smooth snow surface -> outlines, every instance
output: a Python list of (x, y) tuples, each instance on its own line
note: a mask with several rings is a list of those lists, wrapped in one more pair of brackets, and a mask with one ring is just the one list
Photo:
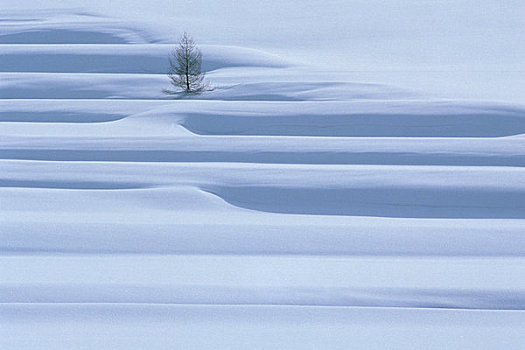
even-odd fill
[[(522, 84), (524, 76), (525, 9), (520, 1), (315, 1), (154, 1), (8, 1), (0, 16), (0, 349), (525, 349), (525, 95)], [(180, 32), (192, 32), (204, 54), (203, 66), (214, 89), (195, 96), (165, 96), (167, 59)]]

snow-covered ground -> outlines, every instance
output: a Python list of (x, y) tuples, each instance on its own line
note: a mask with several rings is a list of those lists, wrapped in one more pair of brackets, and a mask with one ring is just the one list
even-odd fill
[[(522, 84), (525, 74), (525, 8), (521, 1), (345, 1), (178, 1), (156, 0), (69, 2), (8, 0), (0, 18), (0, 349), (525, 349), (525, 93)], [(172, 99), (161, 93), (167, 86), (167, 57), (183, 30), (193, 33), (204, 54), (203, 65), (214, 90), (186, 99)]]

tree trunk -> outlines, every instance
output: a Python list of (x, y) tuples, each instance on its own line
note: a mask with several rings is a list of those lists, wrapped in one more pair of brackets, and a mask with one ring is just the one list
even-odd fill
[(190, 92), (190, 85), (189, 68), (189, 63), (187, 63), (186, 68), (186, 88), (187, 92)]

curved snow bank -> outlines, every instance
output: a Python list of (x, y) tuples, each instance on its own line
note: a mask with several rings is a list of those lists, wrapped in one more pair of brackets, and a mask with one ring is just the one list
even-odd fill
[(239, 207), (267, 212), (312, 215), (342, 215), (392, 217), (433, 218), (525, 218), (525, 189), (513, 191), (503, 191), (496, 189), (487, 189), (471, 188), (466, 184), (461, 187), (449, 187), (443, 184), (434, 188), (423, 188), (407, 183), (402, 189), (394, 186), (371, 186), (367, 188), (295, 188), (272, 186), (231, 186), (211, 187), (210, 192), (214, 193), (229, 203)]
[[(2, 56), (0, 63), (0, 72), (42, 72), (65, 73), (132, 73), (165, 74), (169, 68), (168, 58), (171, 51), (175, 49), (176, 44), (149, 44), (121, 45), (116, 44), (112, 45), (0, 45)], [(278, 57), (259, 50), (238, 47), (206, 45), (202, 45), (203, 59), (203, 70), (209, 71), (227, 67), (285, 67), (290, 65)]]
[(17, 180), (10, 180), (0, 179), (0, 187), (7, 188), (33, 188), (66, 189), (97, 190), (134, 189), (144, 187), (144, 184), (139, 182), (131, 183), (121, 182), (117, 183), (109, 181), (65, 181), (55, 181), (51, 180), (45, 181)]
[[(0, 344), (19, 349), (55, 348), (59, 349), (84, 348), (108, 348), (127, 350), (137, 348), (168, 349), (172, 348), (195, 349), (288, 349), (292, 350), (319, 349), (353, 349), (358, 344), (360, 349), (383, 349), (387, 343), (390, 349), (428, 349), (430, 344), (436, 349), (498, 349), (504, 343), (507, 349), (520, 349), (525, 329), (525, 312), (519, 311), (452, 310), (446, 309), (333, 307), (204, 305), (100, 304), (48, 304), (22, 303), (0, 305)], [(32, 337), (27, 335), (27, 329), (32, 329)]]
[(279, 72), (273, 72), (274, 76), (269, 76), (262, 78), (269, 81), (254, 83), (242, 83), (230, 86), (222, 86), (200, 97), (206, 99), (229, 101), (329, 101), (354, 100), (410, 98), (414, 97), (406, 91), (389, 86), (377, 84), (353, 83), (329, 82), (317, 81), (319, 82), (306, 82), (302, 81), (294, 82), (289, 81), (283, 82), (275, 82), (271, 80), (279, 79)]
[(30, 13), (31, 18), (27, 18), (28, 12), (7, 11), (3, 12), (2, 25), (0, 29), (0, 44), (114, 44), (137, 43), (146, 43), (148, 35), (143, 30), (118, 20), (94, 14), (72, 10), (53, 10), (45, 11), (34, 9)]
[[(91, 195), (85, 190), (77, 191), (68, 198), (50, 189), (20, 189), (6, 188), (1, 191), (2, 195), (11, 195), (14, 200), (24, 199), (15, 210), (3, 210), (0, 249), (6, 254), (140, 254), (269, 255), (360, 256), (436, 256), (445, 257), (456, 256), (491, 257), (522, 256), (525, 243), (522, 220), (478, 219), (413, 219), (334, 216), (315, 216), (263, 213), (252, 211), (241, 211), (223, 203), (217, 212), (188, 211), (189, 206), (182, 206), (176, 211), (157, 207), (153, 201), (144, 201), (138, 210), (135, 205), (140, 197), (127, 203), (120, 202), (121, 195), (118, 190), (106, 191), (105, 195)], [(45, 208), (28, 208), (27, 203), (48, 201), (51, 197), (59, 210), (51, 216)], [(109, 214), (99, 210), (101, 202), (111, 204), (112, 200), (121, 206)], [(184, 197), (172, 197), (168, 202), (171, 209), (175, 203), (183, 204)], [(65, 210), (77, 206), (80, 198), (86, 206), (75, 212)], [(156, 189), (144, 189), (146, 194)], [(163, 197), (158, 195), (151, 197), (157, 200)]]
[(129, 36), (129, 33), (123, 33), (119, 35), (116, 33), (106, 33), (99, 31), (91, 31), (76, 29), (66, 29), (51, 28), (47, 29), (32, 29), (28, 31), (0, 34), (0, 44), (124, 44), (129, 42), (123, 38)]
[[(75, 74), (65, 73), (0, 73), (2, 80), (0, 84), (0, 97), (8, 99), (145, 99), (164, 99), (242, 101), (310, 101), (361, 100), (365, 99), (374, 100), (400, 98), (411, 98), (409, 93), (390, 87), (380, 85), (355, 83), (303, 82), (291, 82), (277, 83), (265, 81), (257, 83), (245, 84), (239, 84), (227, 87), (223, 86), (197, 95), (166, 96), (162, 90), (171, 86), (167, 75), (153, 74), (147, 74), (79, 73)], [(275, 69), (263, 80), (271, 80), (279, 77), (279, 72)], [(210, 83), (221, 85), (221, 81), (210, 78)], [(51, 84), (54, 88), (48, 89)]]
[(520, 258), (453, 258), (351, 257), (326, 257), (322, 260), (317, 257), (249, 256), (134, 256), (70, 256), (0, 257), (3, 268), (0, 292), (0, 303), (99, 303), (259, 305), (372, 306), (435, 308), (507, 309), (525, 310), (525, 297)]
[(124, 118), (125, 116), (108, 112), (104, 113), (70, 112), (61, 111), (49, 112), (36, 111), (30, 112), (0, 111), (0, 122), (21, 122), (44, 123), (86, 123), (105, 122), (118, 120)]
[(287, 104), (275, 105), (274, 110), (258, 108), (254, 112), (234, 113), (187, 113), (181, 124), (194, 133), (204, 135), (260, 135), (373, 137), (492, 137), (513, 135), (525, 133), (525, 110), (487, 105), (466, 104), (459, 102), (379, 101), (377, 103), (369, 102), (322, 104)]
[[(525, 292), (519, 290), (515, 291), (486, 289), (476, 290), (454, 289), (390, 288), (286, 287), (272, 287), (252, 286), (246, 287), (214, 286), (182, 286), (163, 284), (106, 284), (102, 283), (61, 285), (52, 283), (13, 285), (5, 284), (0, 287), (0, 303), (92, 304), (142, 304), (185, 305), (228, 305), (235, 306), (246, 305), (259, 306), (263, 305), (335, 307), (413, 307), (428, 309), (442, 308), (451, 309), (500, 310), (525, 310)], [(187, 292), (191, 287), (191, 293)]]
[[(27, 187), (48, 187), (47, 183), (82, 183), (113, 182), (117, 188), (119, 184), (140, 183), (144, 187), (192, 186), (214, 193), (222, 199), (238, 207), (267, 212), (298, 214), (396, 217), (421, 218), (525, 218), (525, 168), (497, 167), (386, 166), (358, 165), (295, 165), (210, 163), (206, 164), (190, 163), (87, 163), (2, 161), (4, 172), (2, 180), (8, 184), (12, 181), (24, 182), (28, 181), (35, 185)], [(28, 168), (39, 174), (38, 178), (28, 175)]]
[[(460, 165), (483, 166), (525, 166), (525, 138), (519, 137), (490, 138), (382, 138), (286, 137), (282, 136), (262, 137), (209, 136), (204, 138), (192, 135), (115, 137), (87, 136), (80, 135), (55, 137), (51, 141), (44, 135), (38, 136), (2, 136), (0, 143), (0, 158), (5, 159), (69, 161), (165, 162), (208, 162), (296, 164), (356, 164), (411, 165)], [(77, 123), (94, 122), (106, 117), (118, 118), (123, 116), (115, 115), (71, 113), (59, 111), (36, 113), (12, 112), (5, 115), (20, 118), (25, 117), (34, 122), (43, 121), (37, 118), (48, 118)], [(101, 126), (108, 129), (108, 123)]]
[[(83, 73), (75, 74), (53, 73), (0, 73), (3, 80), (0, 84), (0, 98), (9, 99), (114, 99), (166, 99), (166, 95), (162, 94), (162, 89), (170, 85), (166, 76), (160, 75), (124, 74), (89, 74)], [(53, 89), (48, 88), (53, 85)]]
[[(215, 137), (186, 138), (185, 141), (202, 144), (204, 151), (209, 143), (220, 148), (222, 138), (224, 144), (218, 151), (224, 151), (224, 145), (232, 142), (245, 144), (248, 152), (259, 151), (301, 152), (330, 151), (345, 152), (350, 149), (374, 157), (381, 157), (379, 153), (388, 148), (400, 154), (398, 158), (404, 164), (401, 153), (409, 157), (423, 149), (437, 159), (452, 153), (447, 145), (463, 145), (453, 151), (458, 154), (471, 155), (474, 160), (465, 164), (482, 165), (474, 159), (481, 155), (479, 149), (484, 141), (470, 139), (525, 134), (525, 110), (522, 106), (472, 102), (430, 100), (426, 101), (415, 100), (320, 101), (298, 103), (270, 101), (254, 101), (239, 103), (234, 101), (170, 100), (76, 100), (49, 100), (15, 99), (0, 101), (1, 113), (12, 122), (16, 122), (16, 115), (20, 115), (23, 121), (37, 121), (41, 112), (57, 112), (57, 118), (69, 122), (76, 121), (75, 116), (84, 113), (91, 118), (109, 119), (127, 116), (124, 120), (115, 122), (114, 133), (121, 135), (121, 131), (132, 122), (136, 128), (126, 135), (139, 137), (144, 136), (144, 130), (156, 125), (160, 135), (173, 128), (183, 130), (186, 135), (197, 134)], [(97, 75), (94, 82), (89, 82), (90, 74), (76, 76), (64, 75), (56, 79), (61, 82), (53, 92), (43, 88), (54, 81), (47, 74), (6, 75), (8, 79), (0, 84), (0, 93), (12, 93), (17, 96), (21, 96), (20, 90), (30, 91), (36, 85), (39, 93), (90, 96), (91, 92), (107, 96), (119, 93), (121, 98), (127, 95), (162, 95), (160, 89), (166, 85), (165, 77), (125, 75)], [(0, 130), (4, 136), (17, 134), (31, 136), (102, 135), (107, 136), (106, 127), (94, 129), (94, 125), (80, 125), (74, 128), (70, 126), (65, 134), (55, 131), (64, 128), (62, 124), (44, 123), (35, 124), (5, 123)], [(488, 140), (495, 148), (484, 147), (485, 157), (491, 154), (519, 158), (521, 137), (503, 140)], [(401, 141), (391, 138), (379, 139), (380, 136), (402, 137), (406, 136), (421, 138)], [(325, 136), (325, 141), (308, 138), (288, 138), (284, 136)], [(516, 149), (501, 152), (509, 142), (514, 142)], [(322, 148), (308, 147), (309, 141)], [(300, 148), (293, 147), (293, 143), (302, 143)], [(267, 143), (260, 137), (269, 135)], [(288, 150), (281, 147), (289, 145), (294, 148)], [(168, 141), (151, 139), (155, 143)], [(406, 144), (407, 148), (399, 147), (400, 143)], [(126, 84), (130, 84), (130, 88), (122, 89)], [(444, 140), (429, 140), (440, 137)], [(142, 85), (136, 83), (143, 78)], [(469, 137), (462, 141), (459, 137)], [(34, 118), (29, 115), (35, 111)], [(237, 137), (238, 135), (255, 137)], [(66, 116), (71, 111), (72, 117)]]

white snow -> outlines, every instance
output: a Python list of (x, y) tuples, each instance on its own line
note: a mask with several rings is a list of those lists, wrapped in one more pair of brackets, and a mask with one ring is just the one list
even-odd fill
[[(66, 2), (7, 0), (0, 17), (0, 349), (523, 349), (525, 345), (525, 124), (524, 61), (525, 9), (520, 1), (453, 1), (358, 0), (265, 2), (261, 1), (70, 1)], [(204, 55), (203, 67), (214, 90), (184, 99), (165, 96), (167, 57), (184, 30), (193, 34)]]

